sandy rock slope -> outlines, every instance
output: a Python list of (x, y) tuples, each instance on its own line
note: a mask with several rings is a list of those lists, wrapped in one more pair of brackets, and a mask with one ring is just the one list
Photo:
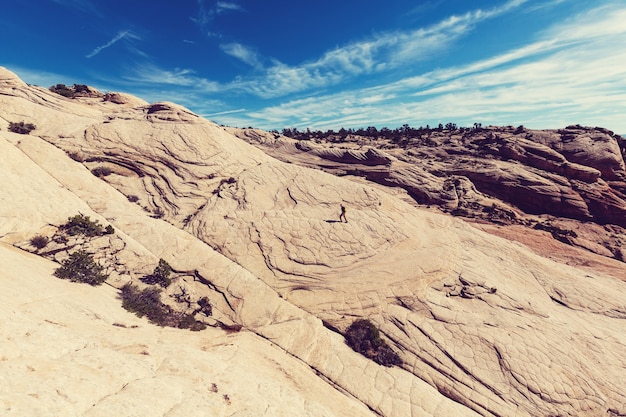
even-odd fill
[[(223, 129), (172, 103), (149, 104), (126, 97), (122, 104), (97, 98), (66, 99), (42, 88), (26, 85), (5, 69), (0, 70), (0, 255), (3, 268), (0, 307), (7, 318), (0, 329), (0, 410), (7, 415), (110, 415), (113, 408), (120, 415), (255, 415), (514, 416), (565, 415), (626, 416), (624, 386), (626, 379), (626, 283), (608, 274), (576, 268), (540, 256), (524, 246), (480, 231), (455, 218), (416, 208), (396, 193), (274, 159)], [(190, 304), (207, 295), (213, 306), (213, 316), (201, 318), (211, 327), (198, 333), (157, 327), (120, 309), (115, 289), (148, 273), (159, 258), (169, 261), (177, 275), (164, 296), (172, 300), (185, 294)], [(67, 252), (45, 258), (24, 252), (32, 235), (53, 233), (68, 217), (80, 212), (114, 227), (116, 234), (88, 244), (112, 273), (106, 285), (96, 288), (57, 280), (51, 273)], [(403, 366), (383, 367), (350, 350), (340, 333), (356, 318), (372, 319), (403, 360)], [(36, 129), (26, 136), (7, 131), (9, 121), (35, 123)], [(339, 204), (347, 206), (348, 223), (338, 222)], [(111, 174), (97, 178), (91, 171), (106, 168)]]

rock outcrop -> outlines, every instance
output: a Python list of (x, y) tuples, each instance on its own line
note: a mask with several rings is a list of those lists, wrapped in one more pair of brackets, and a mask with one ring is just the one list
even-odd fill
[(129, 94), (122, 93), (118, 92), (109, 92), (104, 95), (103, 100), (117, 104), (135, 106), (147, 105), (149, 104), (145, 101)]
[[(0, 85), (0, 179), (0, 257), (3, 267), (0, 310), (7, 318), (0, 327), (0, 408), (6, 415), (214, 415), (391, 416), (626, 415), (623, 383), (626, 379), (625, 281), (614, 277), (626, 271), (623, 263), (600, 256), (607, 267), (594, 272), (537, 255), (526, 246), (481, 231), (456, 218), (411, 205), (403, 192), (298, 166), (311, 163), (311, 150), (299, 150), (296, 143), (268, 134), (259, 140), (293, 158), (292, 163), (283, 163), (184, 108), (171, 103), (125, 106), (95, 98), (67, 99), (42, 88), (26, 86), (3, 70)], [(456, 174), (443, 178), (433, 170), (417, 169), (403, 156), (387, 150), (354, 150), (344, 154), (321, 149), (315, 157), (327, 168), (390, 178), (395, 164), (413, 172), (415, 189), (452, 207), (467, 202), (486, 205), (494, 201), (467, 175)], [(113, 227), (115, 234), (77, 243), (94, 252), (110, 274), (107, 285), (97, 288), (83, 287), (53, 278), (55, 260), (29, 243), (34, 235), (53, 236), (67, 218), (80, 212)], [(162, 296), (185, 312), (205, 296), (213, 306), (211, 316), (196, 315), (210, 327), (198, 333), (156, 327), (117, 307), (116, 289), (131, 281), (139, 286), (160, 258), (172, 265), (175, 280)], [(383, 367), (348, 348), (341, 333), (358, 317), (371, 320), (403, 361), (401, 366)], [(7, 131), (8, 123), (26, 116), (37, 128), (26, 136)], [(543, 190), (544, 175), (523, 176), (527, 190)], [(603, 170), (582, 168), (574, 160), (571, 167), (584, 182)], [(338, 222), (340, 204), (347, 206), (347, 223)], [(511, 217), (521, 215), (520, 209), (509, 208)], [(560, 248), (572, 248), (563, 242), (552, 242)], [(587, 252), (589, 264), (597, 256)], [(587, 205), (589, 217), (597, 213)]]
[(605, 129), (570, 126), (564, 129), (547, 131), (505, 127), (446, 130), (429, 130), (401, 141), (373, 140), (353, 135), (336, 144), (333, 138), (302, 141), (250, 129), (229, 128), (229, 131), (281, 160), (324, 170), (333, 174), (358, 176), (379, 184), (403, 189), (420, 205), (436, 206), (446, 212), (468, 219), (493, 222), (503, 225), (522, 224), (530, 227), (557, 219), (575, 220), (578, 230), (581, 223), (591, 223), (596, 225), (592, 234), (580, 238), (595, 241), (594, 252), (624, 260), (621, 247), (626, 247), (623, 230), (626, 225), (626, 190), (624, 156), (626, 152), (622, 138)]

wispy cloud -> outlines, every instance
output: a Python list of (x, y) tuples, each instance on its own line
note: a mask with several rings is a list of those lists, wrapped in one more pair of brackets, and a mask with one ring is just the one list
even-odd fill
[[(237, 85), (240, 89), (263, 98), (269, 98), (282, 96), (311, 89), (316, 89), (337, 84), (364, 74), (378, 73), (395, 69), (403, 65), (424, 61), (451, 43), (472, 30), (474, 26), (483, 21), (508, 12), (525, 3), (528, 0), (511, 0), (500, 6), (486, 10), (478, 9), (460, 16), (454, 15), (432, 26), (411, 31), (382, 33), (367, 40), (356, 42), (328, 51), (318, 59), (295, 66), (285, 64), (274, 58), (274, 64), (268, 67), (264, 76), (238, 80)], [(255, 55), (256, 63), (261, 59)]]
[(244, 9), (239, 5), (235, 3), (231, 2), (218, 1), (216, 6), (216, 10), (218, 14), (229, 11), (243, 11)]
[(422, 2), (406, 13), (407, 16), (418, 17), (425, 13), (438, 7), (442, 4), (444, 0), (431, 0)]
[(150, 86), (157, 85), (179, 87), (188, 87), (192, 88), (199, 93), (213, 93), (222, 91), (224, 87), (219, 83), (207, 80), (196, 75), (195, 71), (188, 69), (181, 69), (165, 70), (156, 65), (148, 63), (149, 64), (138, 64), (133, 67), (130, 73), (125, 76), (124, 80), (131, 85)]
[[(208, 117), (217, 117), (221, 123), (242, 126), (255, 126), (268, 129), (290, 126), (318, 128), (357, 127), (371, 125), (431, 124), (453, 122), (468, 126), (477, 121), (487, 124), (523, 124), (538, 128), (557, 127), (572, 123), (601, 125), (620, 132), (626, 132), (626, 120), (622, 126), (611, 125), (626, 112), (626, 49), (617, 47), (626, 43), (626, 7), (619, 3), (593, 9), (546, 29), (534, 37), (535, 41), (509, 51), (463, 65), (440, 68), (388, 83), (329, 94), (328, 87), (361, 79), (368, 75), (402, 69), (453, 43), (483, 22), (529, 4), (524, 0), (514, 0), (488, 10), (476, 10), (447, 18), (431, 26), (411, 31), (382, 33), (360, 42), (351, 43), (329, 51), (316, 59), (296, 65), (288, 65), (276, 59), (263, 57), (253, 48), (234, 42), (222, 44), (222, 51), (252, 67), (256, 74), (221, 82), (211, 81), (188, 69), (165, 70), (156, 66), (140, 66), (127, 81), (148, 87), (162, 86), (162, 92), (183, 95), (181, 104), (193, 106)], [(250, 105), (231, 99), (248, 95), (269, 99), (305, 92), (309, 96), (262, 108), (243, 110)], [(204, 106), (198, 105), (209, 93), (211, 97), (230, 97), (223, 102), (214, 100)], [(551, 0), (543, 5), (554, 5), (561, 0)]]
[[(525, 3), (528, 0), (510, 0), (500, 6), (486, 10), (479, 9), (460, 15), (454, 15), (432, 26), (404, 32), (399, 31), (382, 33), (360, 42), (355, 42), (330, 50), (318, 58), (298, 65), (289, 65), (275, 58), (261, 56), (256, 50), (237, 42), (224, 43), (220, 46), (223, 52), (249, 65), (257, 72), (253, 75), (241, 75), (229, 82), (221, 83), (220, 90), (249, 94), (266, 99), (286, 96), (290, 94), (317, 90), (355, 79), (360, 76), (394, 70), (405, 65), (427, 60), (430, 56), (472, 30), (474, 26), (483, 21), (508, 12)], [(236, 3), (218, 2), (216, 8), (210, 8), (205, 0), (198, 0), (200, 12), (197, 23), (208, 22), (216, 14), (218, 9), (242, 11)], [(204, 80), (205, 86), (217, 84)], [(186, 86), (187, 78), (178, 79)]]
[(197, 0), (198, 10), (196, 16), (189, 18), (194, 22), (203, 30), (206, 30), (207, 26), (214, 20), (216, 16), (229, 12), (242, 12), (246, 10), (237, 3), (224, 1), (218, 1), (214, 4), (212, 0)]
[(210, 113), (203, 114), (204, 117), (210, 118), (218, 116), (222, 116), (234, 114), (242, 113), (246, 111), (245, 107), (240, 109), (236, 109), (218, 112)]
[(129, 30), (123, 30), (125, 31), (120, 31), (117, 35), (105, 44), (97, 47), (90, 53), (85, 58), (91, 58), (99, 54), (103, 50), (110, 47), (119, 41), (125, 38), (136, 39), (140, 39)]
[(534, 4), (528, 7), (524, 12), (529, 13), (539, 11), (550, 8), (554, 7), (569, 0), (549, 0), (542, 3)]
[(254, 50), (239, 43), (233, 42), (231, 43), (221, 44), (220, 47), (224, 53), (238, 59), (256, 69), (262, 69), (263, 67), (260, 59), (258, 54)]
[[(541, 40), (504, 54), (463, 66), (440, 69), (389, 84), (298, 100), (266, 108), (249, 114), (259, 127), (294, 126), (324, 128), (378, 124), (401, 124), (414, 119), (424, 124), (453, 121), (470, 125), (474, 121), (498, 124), (530, 124), (536, 127), (557, 127), (571, 123), (602, 125), (618, 131), (626, 131), (626, 124), (619, 126), (609, 125), (626, 112), (626, 49), (614, 47), (626, 43), (626, 8), (597, 8), (546, 31)], [(554, 126), (555, 120), (561, 125)]]
[(191, 20), (198, 25), (203, 29), (204, 29), (206, 25), (212, 21), (215, 14), (215, 11), (207, 6), (206, 0), (197, 0), (198, 9), (197, 13), (195, 17), (190, 17), (190, 21)]

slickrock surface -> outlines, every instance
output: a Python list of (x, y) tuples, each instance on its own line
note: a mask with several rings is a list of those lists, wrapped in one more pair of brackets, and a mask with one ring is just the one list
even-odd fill
[(0, 261), (4, 270), (0, 277), (3, 290), (0, 294), (3, 316), (0, 326), (0, 411), (3, 416), (211, 416), (228, 415), (273, 416), (311, 415), (320, 416), (368, 416), (372, 413), (354, 399), (342, 394), (317, 376), (307, 365), (251, 332), (229, 333), (213, 329), (197, 333), (156, 327), (121, 309), (114, 289), (108, 286), (96, 288), (66, 282), (50, 277), (55, 264), (0, 244)]
[(434, 207), (469, 220), (506, 225), (521, 225), (550, 232), (556, 239), (621, 261), (626, 260), (626, 228), (626, 172), (624, 162), (626, 151), (624, 139), (605, 129), (570, 126), (564, 129), (545, 131), (508, 127), (444, 130), (430, 129), (394, 141), (350, 135), (337, 144), (334, 136), (303, 141), (253, 129), (227, 128), (230, 132), (281, 160), (341, 175), (357, 176), (383, 185), (405, 190), (415, 203)]
[[(626, 283), (613, 276), (626, 271), (622, 262), (612, 261), (611, 271), (582, 269), (544, 258), (522, 244), (487, 234), (457, 219), (415, 207), (402, 194), (275, 159), (219, 127), (172, 103), (149, 104), (127, 98), (123, 104), (101, 98), (66, 99), (41, 88), (24, 85), (14, 74), (0, 68), (0, 257), (3, 270), (0, 308), (7, 319), (0, 328), (0, 410), (9, 415), (154, 415), (451, 416), (626, 415), (624, 385), (626, 378)], [(172, 265), (176, 278), (165, 294), (169, 303), (187, 311), (205, 295), (214, 307), (211, 317), (196, 316), (210, 327), (200, 332), (157, 327), (122, 310), (115, 289), (150, 272), (160, 257)], [(81, 244), (97, 254), (111, 275), (106, 285), (97, 288), (60, 281), (51, 274), (68, 250), (49, 255), (28, 245), (33, 235), (53, 236), (65, 219), (79, 212), (112, 226), (116, 233)], [(404, 361), (403, 366), (383, 367), (350, 350), (341, 334), (356, 318), (369, 318)], [(586, 169), (577, 161), (570, 168), (588, 181), (599, 175), (618, 176), (620, 167)], [(385, 151), (353, 151), (349, 161), (394, 161)], [(282, 140), (283, 152), (307, 163), (310, 152), (297, 149), (301, 144)], [(28, 136), (8, 132), (8, 123), (23, 121), (37, 125)], [(489, 197), (463, 180), (456, 189), (485, 202)], [(344, 156), (320, 149), (330, 167)], [(348, 223), (338, 222), (340, 204), (346, 205)], [(426, 188), (441, 179), (416, 175)], [(89, 172), (97, 168), (112, 173), (98, 177)]]

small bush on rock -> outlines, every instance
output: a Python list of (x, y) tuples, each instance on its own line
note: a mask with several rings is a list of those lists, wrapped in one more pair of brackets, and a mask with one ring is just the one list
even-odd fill
[(22, 121), (20, 122), (10, 122), (9, 125), (9, 131), (20, 134), (29, 134), (31, 131), (36, 129), (35, 125), (31, 123), (26, 123)]
[(40, 235), (36, 235), (30, 239), (30, 244), (37, 249), (43, 249), (49, 242), (49, 241), (48, 237)]
[(160, 219), (164, 217), (165, 213), (161, 207), (156, 207), (153, 212), (153, 214), (154, 215), (150, 216), (156, 219)]
[(370, 321), (363, 318), (352, 323), (346, 331), (345, 336), (347, 344), (354, 350), (373, 360), (378, 364), (386, 366), (401, 365), (403, 361), (380, 336), (379, 329)]
[(64, 84), (57, 84), (48, 88), (50, 91), (56, 93), (65, 97), (70, 98), (89, 96), (103, 96), (96, 91), (92, 91), (87, 85), (81, 84), (75, 84), (72, 86), (68, 86)]
[(58, 84), (54, 86), (51, 86), (49, 89), (50, 91), (56, 93), (65, 97), (72, 98), (75, 96), (75, 92), (72, 88), (67, 86), (64, 84)]
[(91, 171), (93, 175), (94, 175), (100, 178), (100, 177), (104, 177), (112, 174), (114, 172), (109, 168), (104, 166), (100, 166), (95, 168)]
[(60, 226), (60, 229), (64, 231), (70, 236), (81, 235), (89, 237), (101, 236), (101, 235), (105, 234), (103, 227), (97, 220), (90, 220), (90, 217), (79, 213), (78, 215), (68, 218), (68, 221), (64, 224)]
[(68, 259), (63, 261), (61, 267), (57, 268), (54, 273), (55, 276), (62, 279), (68, 279), (73, 282), (87, 283), (93, 286), (99, 285), (106, 281), (108, 277), (104, 272), (104, 268), (95, 261), (92, 255), (82, 250), (80, 250), (71, 254)]
[(195, 320), (194, 316), (189, 314), (183, 314), (180, 319), (177, 327), (181, 329), (188, 329), (192, 331), (198, 331), (206, 329), (206, 324), (202, 322)]
[(84, 162), (84, 157), (79, 152), (73, 151), (74, 152), (69, 152), (67, 153), (70, 158), (75, 161), (80, 162)]
[(120, 296), (122, 300), (122, 307), (128, 311), (135, 313), (138, 317), (142, 317), (146, 316), (150, 321), (161, 326), (172, 325), (172, 320), (168, 320), (172, 312), (170, 307), (162, 303), (160, 296), (161, 291), (157, 288), (146, 288), (142, 290), (131, 284), (126, 284), (121, 289)]
[(212, 314), (212, 306), (209, 301), (208, 297), (203, 297), (197, 301), (199, 306), (198, 312), (199, 312), (207, 316), (211, 316)]
[(134, 313), (139, 317), (147, 317), (151, 322), (160, 326), (166, 326), (197, 331), (207, 328), (205, 324), (194, 319), (193, 315), (181, 313), (175, 311), (161, 301), (161, 290), (157, 288), (152, 287), (141, 290), (137, 287), (129, 283), (125, 285), (121, 288), (120, 297), (122, 300), (122, 307), (129, 311)]
[(142, 281), (148, 284), (157, 284), (166, 289), (172, 282), (170, 276), (173, 271), (170, 265), (164, 260), (160, 259), (158, 264), (151, 275), (148, 275), (143, 278), (142, 277)]

